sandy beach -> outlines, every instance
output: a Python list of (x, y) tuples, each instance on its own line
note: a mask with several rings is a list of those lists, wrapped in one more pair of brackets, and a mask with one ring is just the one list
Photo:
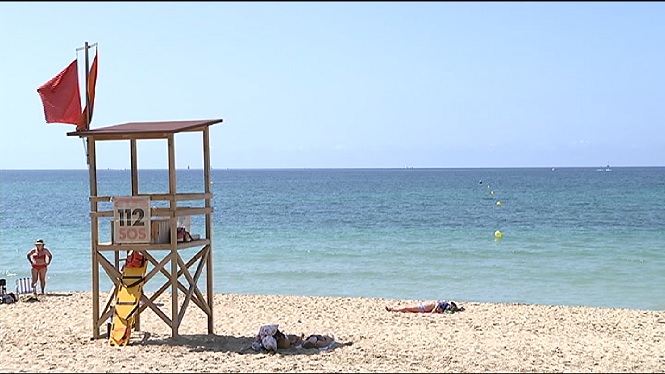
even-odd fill
[[(141, 314), (141, 331), (135, 331), (128, 347), (111, 347), (106, 339), (91, 339), (91, 292), (55, 293), (39, 296), (40, 301), (0, 304), (0, 346), (3, 356), (0, 372), (345, 372), (665, 372), (665, 312), (622, 309), (466, 302), (457, 300), (467, 310), (453, 314), (388, 313), (383, 306), (413, 303), (421, 300), (403, 300), (363, 298), (220, 294), (214, 296), (214, 334), (207, 335), (207, 321), (203, 312), (190, 304), (176, 339), (171, 338), (171, 329), (149, 309)], [(328, 334), (334, 336), (338, 344), (329, 350), (287, 348), (271, 354), (253, 351), (250, 346), (260, 327), (265, 324), (278, 324), (281, 331), (288, 334)], [(162, 296), (166, 313), (170, 316), (169, 296)]]

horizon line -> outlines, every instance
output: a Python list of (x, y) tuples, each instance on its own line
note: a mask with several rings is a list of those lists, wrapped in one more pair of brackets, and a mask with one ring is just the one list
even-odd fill
[[(355, 167), (217, 167), (209, 169), (212, 170), (307, 170), (416, 170), (439, 169), (550, 169), (554, 170), (559, 169), (606, 169), (609, 165), (603, 166), (594, 165), (596, 166), (479, 166), (457, 167)], [(0, 168), (0, 171), (88, 171), (88, 168), (41, 169), (37, 168), (29, 168), (25, 169), (19, 168)], [(609, 166), (610, 169), (617, 168), (664, 168), (665, 165), (634, 165), (630, 166)], [(130, 171), (132, 168), (98, 168), (95, 170), (126, 171)], [(177, 167), (175, 171), (182, 170), (203, 170), (203, 168)], [(138, 170), (161, 170), (166, 171), (170, 169), (166, 168), (138, 168)]]

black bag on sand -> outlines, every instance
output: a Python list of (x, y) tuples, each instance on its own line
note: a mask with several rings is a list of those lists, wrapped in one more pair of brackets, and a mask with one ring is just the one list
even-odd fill
[(1, 296), (0, 297), (0, 304), (10, 304), (18, 301), (18, 297), (13, 293), (9, 293)]

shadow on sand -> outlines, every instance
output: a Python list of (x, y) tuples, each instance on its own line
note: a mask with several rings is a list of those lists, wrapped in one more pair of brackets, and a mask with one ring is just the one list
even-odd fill
[[(152, 338), (149, 332), (146, 332), (142, 343), (138, 344), (152, 345), (187, 346), (191, 352), (234, 352), (240, 354), (268, 354), (270, 353), (255, 351), (250, 347), (255, 337), (240, 337), (211, 334), (181, 335), (175, 338), (170, 337), (164, 338)], [(317, 354), (321, 352), (318, 348), (312, 348), (308, 349), (291, 347), (289, 348), (279, 349), (276, 354), (289, 355), (308, 355)], [(352, 345), (350, 342), (338, 342), (329, 351)]]

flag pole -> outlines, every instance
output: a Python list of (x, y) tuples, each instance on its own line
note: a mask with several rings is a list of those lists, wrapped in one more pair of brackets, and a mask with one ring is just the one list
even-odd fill
[(85, 104), (86, 112), (86, 123), (85, 130), (89, 130), (90, 118), (90, 114), (91, 112), (89, 106), (89, 93), (88, 89), (89, 73), (89, 45), (87, 41), (85, 41), (84, 45), (85, 55), (84, 53), (85, 73), (85, 90), (86, 106)]
[[(89, 83), (89, 50), (92, 46), (85, 40), (83, 48), (77, 48), (77, 52), (82, 49), (84, 50), (85, 79), (85, 106), (86, 116), (85, 121), (86, 121), (84, 130), (89, 130), (89, 126), (91, 121), (91, 111), (89, 107), (89, 102), (90, 100), (88, 87)], [(88, 165), (90, 165), (90, 156), (88, 151), (89, 145), (84, 143), (86, 154), (86, 160)], [(88, 138), (86, 138), (86, 142), (90, 142)], [(98, 43), (94, 43), (93, 46), (94, 46)]]
[(85, 107), (87, 111), (86, 118), (85, 117), (86, 123), (85, 130), (89, 130), (89, 126), (91, 121), (91, 116), (92, 112), (89, 107), (90, 98), (88, 89), (89, 83), (89, 74), (90, 76), (89, 67), (89, 49), (96, 46), (98, 44), (94, 42), (91, 46), (86, 40), (82, 48), (77, 48), (76, 51), (84, 50), (85, 79)]

